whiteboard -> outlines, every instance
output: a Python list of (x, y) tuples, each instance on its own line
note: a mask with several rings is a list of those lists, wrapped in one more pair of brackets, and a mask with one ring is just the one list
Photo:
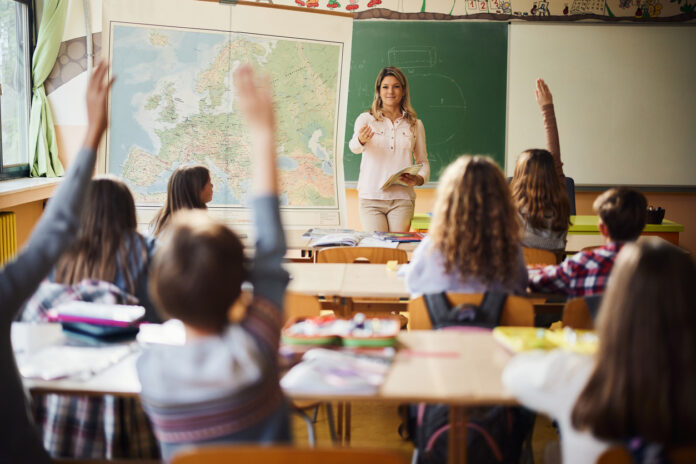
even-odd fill
[(668, 25), (546, 24), (514, 24), (510, 25), (509, 52), (506, 172), (511, 176), (517, 156), (527, 148), (546, 147), (543, 121), (534, 96), (534, 80), (539, 76), (546, 80), (553, 94), (565, 174), (581, 185), (696, 186), (696, 27)]

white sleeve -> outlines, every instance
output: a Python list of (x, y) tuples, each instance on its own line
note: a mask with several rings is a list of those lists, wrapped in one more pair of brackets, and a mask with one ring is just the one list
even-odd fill
[(423, 167), (419, 170), (418, 175), (424, 178), (424, 183), (429, 181), (430, 171), (430, 167), (427, 154), (425, 132), (423, 124), (421, 120), (418, 120), (416, 124), (416, 138), (414, 151), (415, 163), (422, 163)]
[(361, 144), (358, 138), (359, 131), (364, 125), (368, 123), (370, 117), (369, 113), (363, 113), (356, 118), (354, 129), (354, 133), (349, 143), (349, 147), (351, 151), (355, 154), (360, 154), (364, 151), (365, 145)]
[(503, 371), (502, 380), (506, 388), (525, 406), (555, 418), (563, 417), (569, 414), (580, 392), (584, 386), (594, 366), (594, 359), (590, 356), (580, 355), (561, 350), (555, 350), (548, 352), (537, 350), (516, 355), (507, 365)]

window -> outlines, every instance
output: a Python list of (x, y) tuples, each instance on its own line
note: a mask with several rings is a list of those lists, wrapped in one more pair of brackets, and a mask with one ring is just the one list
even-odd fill
[(0, 0), (0, 114), (1, 136), (0, 157), (0, 179), (14, 177), (29, 176), (29, 147), (28, 138), (31, 95), (30, 88), (29, 27), (29, 13), (27, 5), (14, 0)]

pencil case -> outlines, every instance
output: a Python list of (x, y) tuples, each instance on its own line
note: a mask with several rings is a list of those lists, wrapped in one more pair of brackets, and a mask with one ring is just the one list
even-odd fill
[(287, 344), (306, 345), (334, 345), (352, 347), (378, 347), (393, 346), (400, 330), (400, 320), (396, 317), (372, 318), (361, 317), (350, 319), (337, 318), (333, 316), (322, 316), (311, 318), (304, 317), (292, 318), (287, 322), (282, 330), (282, 341)]

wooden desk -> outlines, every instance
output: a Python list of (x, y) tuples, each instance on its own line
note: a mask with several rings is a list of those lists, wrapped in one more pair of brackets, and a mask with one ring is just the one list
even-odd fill
[[(515, 400), (504, 388), (501, 381), (502, 370), (511, 357), (493, 338), (491, 333), (482, 332), (434, 331), (400, 332), (398, 339), (398, 352), (383, 385), (376, 394), (359, 396), (341, 395), (292, 395), (292, 399), (304, 399), (328, 401), (345, 400), (353, 401), (378, 400), (396, 403), (414, 402), (445, 403), (453, 405), (450, 420), (452, 425), (450, 444), (449, 463), (466, 463), (466, 407), (473, 406), (507, 404), (515, 404)], [(135, 368), (136, 353), (85, 381), (75, 381), (67, 379), (52, 381), (38, 381), (25, 379), (24, 383), (32, 392), (98, 395), (110, 394), (122, 396), (133, 396), (138, 394), (140, 387)], [(59, 324), (37, 324), (15, 323), (12, 329), (12, 342), (19, 355), (52, 344), (65, 343)]]
[[(660, 224), (647, 224), (640, 235), (651, 235), (658, 236), (676, 245), (679, 245), (679, 233), (684, 231), (684, 226), (666, 219)], [(598, 222), (598, 217), (595, 215), (577, 215), (571, 217), (571, 224), (568, 231), (568, 236), (577, 234), (590, 235), (599, 235)]]
[[(566, 247), (566, 252), (573, 253), (578, 251), (586, 246), (596, 246), (590, 238), (585, 239), (589, 244), (578, 247), (576, 243), (571, 241), (571, 237), (579, 235), (588, 236), (599, 236), (598, 223), (598, 217), (595, 215), (577, 215), (571, 217), (571, 224), (568, 231), (568, 243)], [(658, 236), (676, 245), (679, 245), (679, 233), (684, 231), (684, 226), (666, 219), (659, 225), (647, 223), (641, 235), (653, 235)], [(430, 217), (426, 215), (415, 215), (411, 225), (411, 229), (420, 232), (427, 232), (430, 224)]]
[(288, 286), (288, 291), (305, 294), (329, 296), (340, 296), (345, 276), (346, 264), (320, 263), (287, 263), (283, 266), (290, 274), (291, 279)]
[(383, 298), (409, 298), (410, 294), (406, 289), (404, 278), (397, 275), (397, 271), (391, 271), (383, 264), (348, 264), (346, 267), (343, 281), (340, 296), (344, 297)]

